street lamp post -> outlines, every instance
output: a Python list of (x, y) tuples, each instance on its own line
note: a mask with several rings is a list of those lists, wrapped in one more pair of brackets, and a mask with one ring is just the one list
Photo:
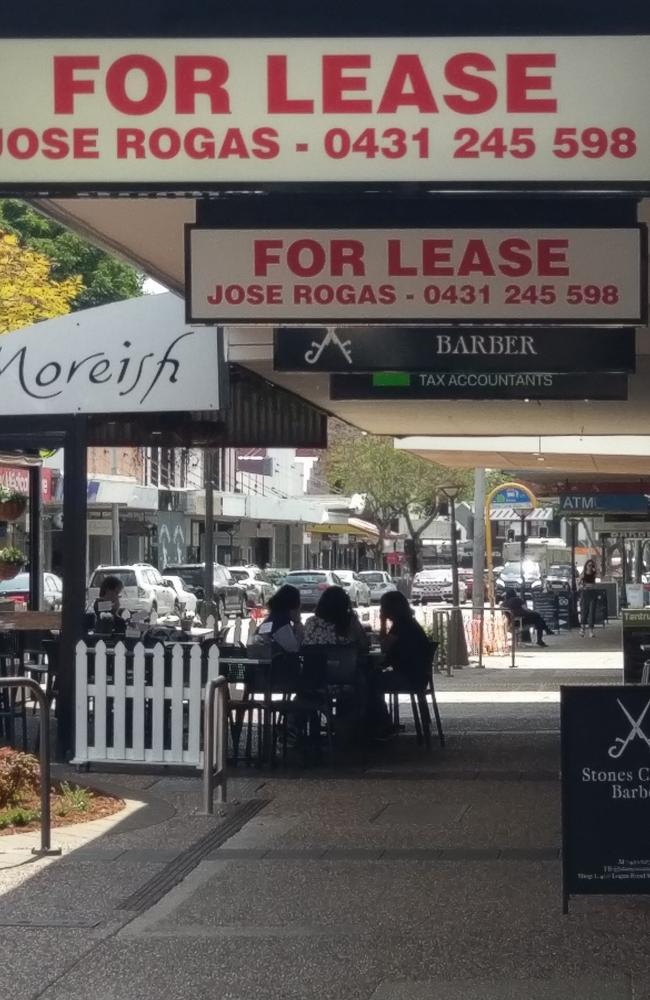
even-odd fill
[(448, 655), (449, 667), (461, 668), (469, 664), (466, 641), (459, 596), (458, 553), (456, 531), (455, 502), (459, 493), (459, 487), (454, 484), (445, 484), (440, 487), (440, 492), (449, 502), (451, 541), (452, 605), (449, 622), (448, 645)]
[(517, 512), (520, 519), (520, 560), (521, 582), (521, 598), (523, 602), (526, 602), (524, 565), (525, 559), (525, 545), (526, 541), (525, 528), (526, 519), (533, 509), (532, 505), (529, 507), (520, 507)]

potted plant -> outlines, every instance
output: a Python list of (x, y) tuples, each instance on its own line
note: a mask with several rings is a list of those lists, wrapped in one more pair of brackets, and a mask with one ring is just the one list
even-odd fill
[(18, 549), (12, 546), (10, 546), (0, 549), (0, 580), (7, 580), (15, 577), (26, 562), (25, 555)]
[(25, 511), (27, 499), (24, 495), (14, 490), (9, 489), (0, 485), (0, 521), (6, 521), (8, 522), (17, 520)]

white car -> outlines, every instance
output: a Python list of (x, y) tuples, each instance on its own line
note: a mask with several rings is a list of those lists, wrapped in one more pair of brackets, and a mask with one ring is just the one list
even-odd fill
[(179, 612), (184, 604), (187, 615), (196, 613), (197, 599), (194, 594), (185, 589), (183, 582), (181, 578), (173, 575), (169, 576), (165, 575), (163, 578), (163, 582), (174, 591), (176, 596), (175, 605), (175, 610)]
[(245, 590), (248, 606), (264, 606), (276, 589), (272, 582), (268, 579), (263, 571), (255, 566), (228, 566), (229, 571), (235, 582)]
[(379, 602), (385, 593), (397, 590), (397, 587), (388, 573), (384, 571), (363, 571), (358, 574), (360, 578), (370, 588), (370, 598), (372, 602)]
[(347, 592), (351, 602), (354, 607), (365, 606), (369, 606), (371, 602), (371, 597), (370, 588), (360, 575), (351, 570), (345, 570), (337, 569), (336, 574), (339, 578), (342, 586)]
[[(453, 596), (453, 589), (451, 568), (442, 567), (422, 570), (415, 575), (412, 587), (411, 598), (412, 604), (425, 604), (431, 601), (451, 601)], [(462, 604), (466, 599), (467, 588), (463, 580), (459, 579), (458, 583), (459, 595), (459, 600)]]
[(89, 608), (99, 596), (101, 584), (108, 576), (115, 576), (123, 582), (123, 589), (119, 599), (121, 607), (131, 612), (143, 611), (149, 614), (154, 610), (161, 616), (174, 613), (176, 598), (175, 590), (164, 584), (162, 576), (156, 568), (148, 564), (141, 563), (125, 566), (98, 566), (92, 574), (89, 585), (87, 598)]

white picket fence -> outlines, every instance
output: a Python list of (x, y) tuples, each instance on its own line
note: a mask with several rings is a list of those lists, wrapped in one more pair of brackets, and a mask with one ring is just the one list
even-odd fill
[(76, 731), (75, 764), (103, 761), (137, 764), (171, 764), (198, 767), (202, 765), (202, 724), (205, 683), (219, 675), (219, 651), (214, 645), (208, 651), (205, 673), (202, 677), (202, 652), (198, 643), (188, 650), (177, 644), (166, 650), (161, 644), (147, 649), (140, 643), (128, 654), (123, 642), (109, 649), (102, 640), (90, 648), (81, 640), (76, 646)]

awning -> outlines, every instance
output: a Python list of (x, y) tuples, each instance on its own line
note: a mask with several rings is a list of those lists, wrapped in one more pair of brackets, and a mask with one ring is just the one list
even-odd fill
[(349, 518), (346, 522), (340, 523), (323, 523), (307, 525), (304, 530), (312, 534), (331, 535), (353, 535), (359, 538), (365, 538), (373, 541), (377, 541), (379, 537), (379, 532), (375, 525), (356, 518)]
[[(492, 507), (490, 514), (491, 521), (520, 521), (520, 515), (516, 508), (510, 507)], [(554, 516), (554, 511), (552, 507), (534, 508), (527, 515), (525, 520), (529, 522), (547, 522), (553, 520)]]

